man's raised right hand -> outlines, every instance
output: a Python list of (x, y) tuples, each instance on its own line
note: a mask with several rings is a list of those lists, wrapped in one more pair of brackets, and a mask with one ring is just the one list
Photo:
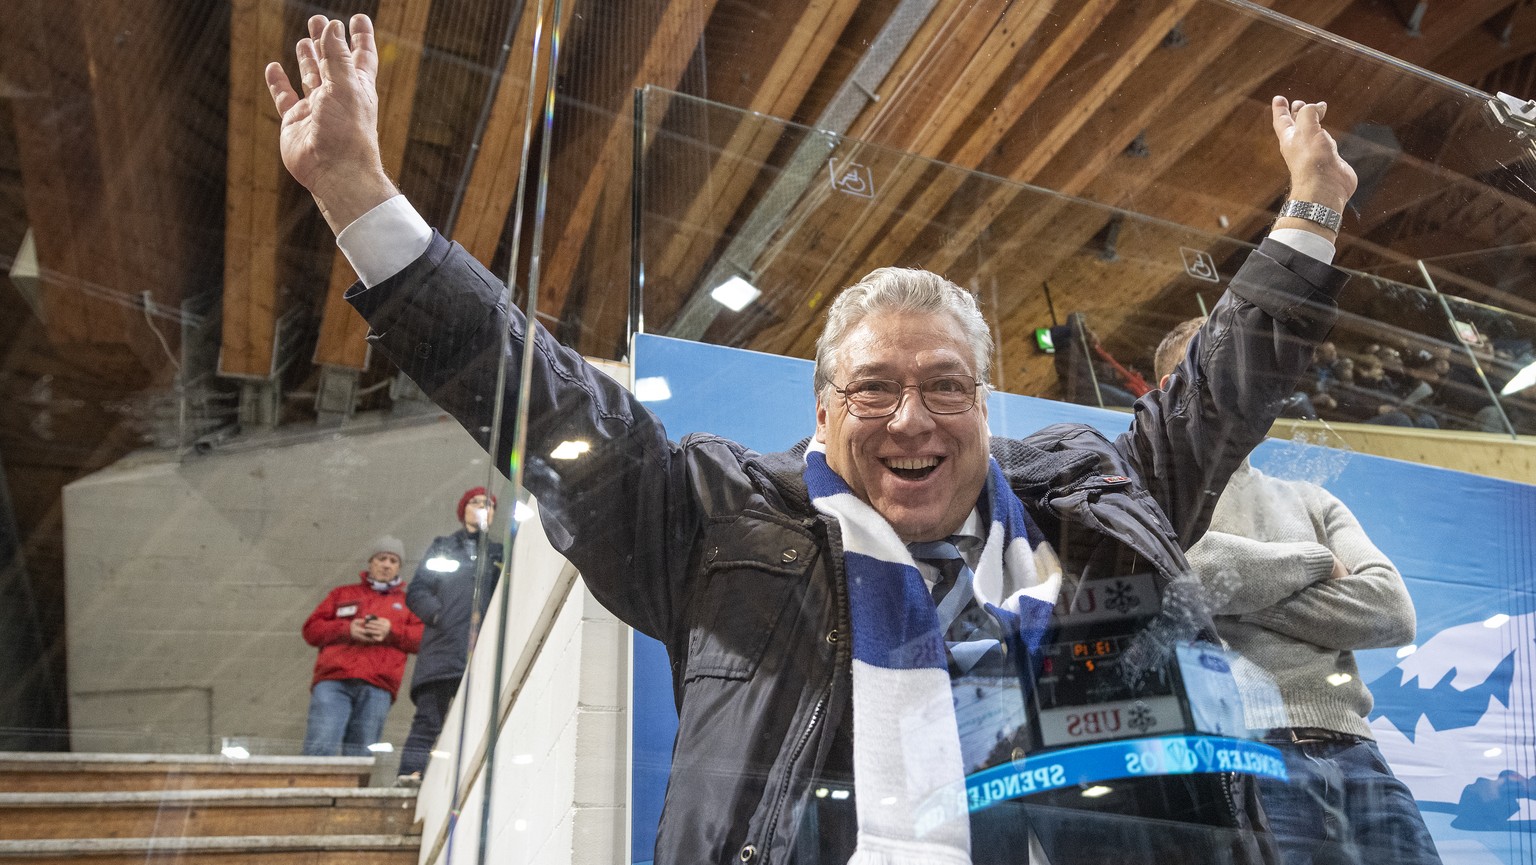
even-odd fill
[(352, 15), (350, 46), (343, 23), (317, 14), (308, 20), (309, 35), (295, 45), (303, 96), (295, 90), (280, 63), (273, 62), (267, 65), (264, 77), (281, 118), (280, 148), (284, 165), (301, 185), (311, 192), (332, 230), (338, 233), (358, 217), (397, 193), (383, 169), (378, 142), (377, 52), (372, 22), (365, 14)]

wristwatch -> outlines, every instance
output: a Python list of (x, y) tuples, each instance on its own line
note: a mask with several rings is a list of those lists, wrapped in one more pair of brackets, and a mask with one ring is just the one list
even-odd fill
[(1338, 232), (1342, 221), (1342, 214), (1324, 205), (1312, 202), (1293, 200), (1288, 200), (1279, 211), (1279, 217), (1295, 217), (1316, 223), (1336, 233)]

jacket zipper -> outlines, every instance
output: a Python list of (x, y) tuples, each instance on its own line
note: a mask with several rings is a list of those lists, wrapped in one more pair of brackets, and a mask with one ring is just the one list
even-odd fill
[[(799, 759), (823, 715), (838, 675), (840, 657), (848, 644), (846, 640), (834, 650), (831, 674), (820, 692), (810, 717), (791, 753), (785, 775), (772, 808), (763, 841), (763, 865), (768, 865), (772, 855), (772, 843), (776, 834), (779, 816), (788, 797), (796, 763)], [(831, 577), (837, 608), (837, 628), (848, 628), (848, 604), (841, 566), (843, 553), (839, 537), (835, 537), (823, 518), (804, 519), (804, 526), (814, 533), (818, 522), (821, 524), (830, 558)]]
[(1239, 806), (1236, 801), (1236, 792), (1233, 786), (1235, 779), (1233, 773), (1222, 772), (1220, 776), (1223, 794), (1222, 798), (1229, 818), (1234, 828), (1241, 829), (1238, 812)]
[(829, 681), (821, 691), (810, 718), (795, 745), (790, 755), (785, 776), (781, 784), (767, 824), (767, 831), (763, 843), (763, 864), (767, 865), (771, 855), (772, 844), (776, 831), (778, 819), (788, 795), (794, 772), (794, 768), (809, 741), (824, 712), (833, 682)]

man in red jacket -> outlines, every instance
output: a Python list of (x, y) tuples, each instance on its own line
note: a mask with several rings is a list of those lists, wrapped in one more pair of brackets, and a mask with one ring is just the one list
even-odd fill
[(359, 581), (333, 588), (309, 616), (302, 628), (303, 639), (320, 649), (315, 668), (303, 754), (309, 756), (367, 756), (368, 746), (379, 741), (384, 723), (402, 680), (407, 654), (418, 651), (423, 624), (405, 605), (404, 581), (400, 574), (403, 546), (400, 540), (385, 535), (374, 542), (367, 570), (361, 572)]

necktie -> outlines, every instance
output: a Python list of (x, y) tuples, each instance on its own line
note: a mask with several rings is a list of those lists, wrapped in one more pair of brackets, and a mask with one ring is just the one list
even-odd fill
[(932, 565), (941, 576), (932, 591), (941, 630), (944, 634), (951, 658), (961, 673), (968, 672), (989, 653), (1001, 646), (1000, 641), (987, 636), (978, 625), (977, 619), (989, 618), (975, 601), (974, 572), (966, 563), (955, 542), (956, 535), (945, 540), (913, 543), (907, 547), (915, 560)]

